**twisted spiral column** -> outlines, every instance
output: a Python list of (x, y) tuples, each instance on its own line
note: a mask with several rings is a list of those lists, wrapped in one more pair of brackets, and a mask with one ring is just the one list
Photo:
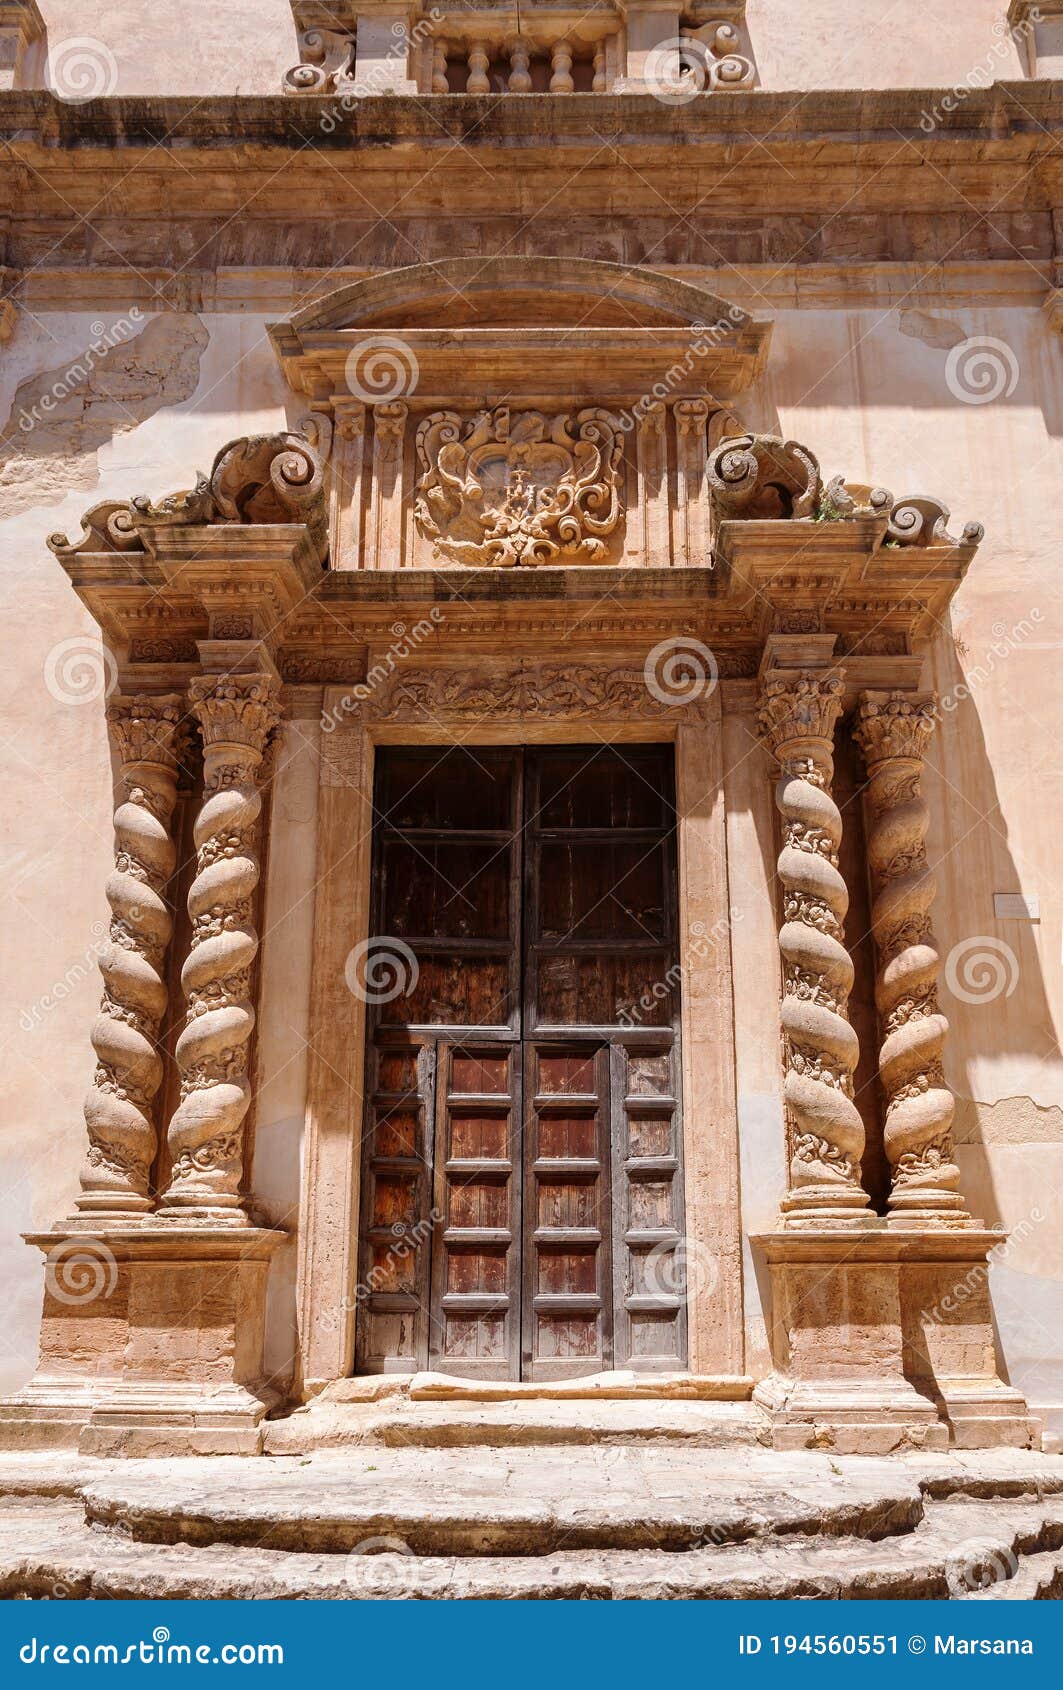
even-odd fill
[(858, 1056), (858, 1040), (847, 1018), (847, 1003), (853, 980), (853, 966), (843, 941), (848, 894), (837, 864), (843, 824), (832, 795), (834, 728), (841, 710), (841, 676), (802, 672), (767, 678), (762, 694), (759, 722), (781, 770), (775, 797), (785, 827), (778, 867), (785, 911), (778, 940), (783, 964), (782, 1022), (786, 1066), (784, 1088), (790, 1159), (790, 1187), (782, 1206), (786, 1227), (859, 1225), (869, 1199), (859, 1183), (864, 1139), (863, 1122), (853, 1100), (853, 1076)]
[(106, 888), (111, 914), (108, 943), (99, 961), (105, 989), (91, 1036), (98, 1062), (84, 1108), (89, 1147), (80, 1177), (81, 1191), (75, 1207), (95, 1224), (107, 1217), (130, 1219), (152, 1210), (151, 1175), (157, 1144), (152, 1105), (164, 1071), (156, 1039), (168, 999), (163, 966), (172, 931), (171, 909), (165, 895), (177, 854), (169, 827), (176, 800), (181, 714), (179, 697), (120, 696), (108, 706), (108, 723), (119, 754), (121, 799), (114, 813), (115, 863)]
[(951, 1139), (954, 1098), (945, 1082), (942, 1063), (948, 1024), (938, 1007), (937, 986), (940, 962), (931, 927), (930, 910), (937, 890), (924, 848), (930, 815), (920, 790), (925, 751), (937, 720), (933, 698), (868, 692), (862, 693), (854, 735), (864, 753), (869, 779), (867, 798), (870, 819), (867, 844), (873, 888), (871, 919), (877, 954), (876, 999), (881, 1031), (879, 1070), (886, 1101), (884, 1139), (892, 1174), (889, 1214), (896, 1225), (961, 1224), (967, 1221)]
[(190, 685), (190, 708), (201, 727), (204, 751), (204, 800), (194, 827), (198, 867), (187, 898), (192, 925), (191, 948), (181, 974), (188, 1003), (187, 1021), (175, 1048), (182, 1079), (181, 1097), (167, 1130), (173, 1170), (160, 1213), (173, 1220), (246, 1225), (241, 1196), (243, 1125), (250, 1101), (248, 1048), (255, 1021), (250, 982), (259, 944), (255, 923), (255, 896), (259, 879), (258, 834), (262, 803), (258, 782), (269, 736), (279, 720), (276, 683), (265, 674), (201, 677)]

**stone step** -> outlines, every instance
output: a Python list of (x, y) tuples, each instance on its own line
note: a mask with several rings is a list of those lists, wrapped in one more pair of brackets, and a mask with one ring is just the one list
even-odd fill
[(545, 1555), (582, 1549), (663, 1549), (681, 1552), (700, 1543), (718, 1545), (793, 1534), (874, 1539), (908, 1530), (922, 1517), (923, 1501), (917, 1475), (897, 1463), (803, 1455), (795, 1459), (760, 1450), (712, 1451), (656, 1444), (614, 1445), (588, 1449), (544, 1448), (535, 1450), (367, 1449), (305, 1460), (145, 1462), (150, 1472), (118, 1469), (86, 1485), (82, 1493), (89, 1524), (122, 1530), (143, 1542), (252, 1545), (303, 1552), (348, 1553), (371, 1539), (399, 1539), (417, 1555)]
[(345, 1554), (319, 1554), (253, 1546), (146, 1543), (122, 1530), (91, 1528), (71, 1501), (15, 1497), (0, 1508), (0, 1597), (65, 1597), (107, 1599), (564, 1599), (907, 1599), (1048, 1597), (1061, 1556), (1053, 1550), (1022, 1559), (1016, 1546), (1063, 1534), (1063, 1508), (1057, 1503), (932, 1503), (909, 1533), (879, 1540), (783, 1535), (737, 1544), (706, 1544), (676, 1554), (657, 1549), (562, 1549), (543, 1556), (416, 1556), (399, 1538), (380, 1536)]
[(436, 1401), (397, 1397), (371, 1402), (319, 1401), (265, 1426), (265, 1452), (270, 1455), (306, 1454), (318, 1450), (363, 1446), (443, 1448), (515, 1448), (550, 1445), (582, 1446), (611, 1443), (673, 1442), (699, 1448), (723, 1448), (769, 1442), (768, 1424), (762, 1410), (750, 1403), (735, 1402), (636, 1400), (534, 1400), (506, 1402)]

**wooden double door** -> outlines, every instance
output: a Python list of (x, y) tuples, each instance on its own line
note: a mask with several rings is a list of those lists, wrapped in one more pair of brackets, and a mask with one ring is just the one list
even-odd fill
[(381, 749), (375, 793), (373, 939), (365, 974), (369, 1007), (356, 1322), (357, 1372), (433, 1369), (473, 1377), (558, 1379), (620, 1366), (667, 1371), (686, 1366), (678, 1016), (674, 778), (670, 746)]

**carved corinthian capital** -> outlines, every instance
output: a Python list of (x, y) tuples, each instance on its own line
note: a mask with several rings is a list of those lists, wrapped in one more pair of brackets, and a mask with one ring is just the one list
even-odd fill
[(279, 719), (276, 683), (266, 674), (198, 678), (190, 687), (190, 707), (201, 726), (204, 749), (204, 800), (194, 828), (198, 866), (187, 900), (192, 923), (191, 948), (181, 976), (188, 1003), (187, 1023), (177, 1042), (176, 1055), (182, 1078), (181, 1099), (169, 1125), (168, 1139), (172, 1162), (171, 1182), (162, 1209), (172, 1219), (245, 1224), (241, 1198), (243, 1126), (249, 1105), (248, 1046), (255, 1020), (250, 983), (259, 942), (255, 924), (255, 898), (259, 877), (260, 770), (269, 737)]
[(929, 817), (921, 791), (922, 762), (937, 719), (933, 700), (894, 693), (864, 693), (853, 734), (864, 753), (868, 771), (868, 851), (874, 894), (871, 916), (877, 955), (876, 996), (881, 1032), (879, 1068), (886, 1105), (884, 1139), (892, 1173), (890, 1219), (896, 1225), (961, 1224), (968, 1219), (958, 1190), (960, 1174), (954, 1161), (951, 1134), (954, 1099), (945, 1082), (942, 1063), (948, 1024), (938, 1007), (937, 985), (940, 963), (931, 928), (930, 911), (937, 888), (924, 850)]
[(778, 937), (783, 966), (782, 1024), (785, 1046), (784, 1094), (788, 1123), (791, 1186), (782, 1206), (788, 1227), (858, 1224), (869, 1199), (859, 1183), (864, 1129), (852, 1097), (859, 1042), (846, 1016), (854, 969), (844, 944), (843, 924), (849, 901), (837, 861), (842, 832), (841, 815), (831, 795), (833, 731), (841, 709), (842, 680), (837, 674), (801, 674), (768, 678), (762, 694), (760, 723), (781, 770), (775, 794), (785, 832), (777, 869), (783, 892), (784, 921)]
[(115, 865), (106, 888), (111, 911), (109, 940), (100, 962), (105, 990), (91, 1037), (98, 1063), (84, 1108), (89, 1144), (77, 1208), (97, 1225), (105, 1217), (131, 1218), (151, 1210), (150, 1181), (157, 1145), (152, 1105), (164, 1071), (156, 1040), (168, 999), (163, 966), (172, 931), (171, 909), (164, 894), (174, 869), (175, 849), (169, 826), (175, 803), (181, 715), (178, 696), (115, 698), (108, 710), (109, 728), (120, 759), (121, 797), (114, 814)]

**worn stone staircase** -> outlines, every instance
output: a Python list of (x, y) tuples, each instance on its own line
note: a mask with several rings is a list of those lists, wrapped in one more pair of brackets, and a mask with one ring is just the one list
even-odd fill
[(444, 1440), (438, 1408), (406, 1425), (400, 1440), (388, 1420), (383, 1437), (301, 1455), (96, 1462), (57, 1451), (0, 1460), (0, 1597), (189, 1598), (863, 1598), (1046, 1599), (1063, 1594), (1063, 1458), (1010, 1450), (871, 1459), (808, 1452), (784, 1456), (751, 1442), (712, 1443), (697, 1404), (688, 1436), (609, 1420), (610, 1405), (571, 1407), (566, 1418), (550, 1403), (533, 1439), (507, 1440), (506, 1417), (464, 1423), (464, 1441)]

